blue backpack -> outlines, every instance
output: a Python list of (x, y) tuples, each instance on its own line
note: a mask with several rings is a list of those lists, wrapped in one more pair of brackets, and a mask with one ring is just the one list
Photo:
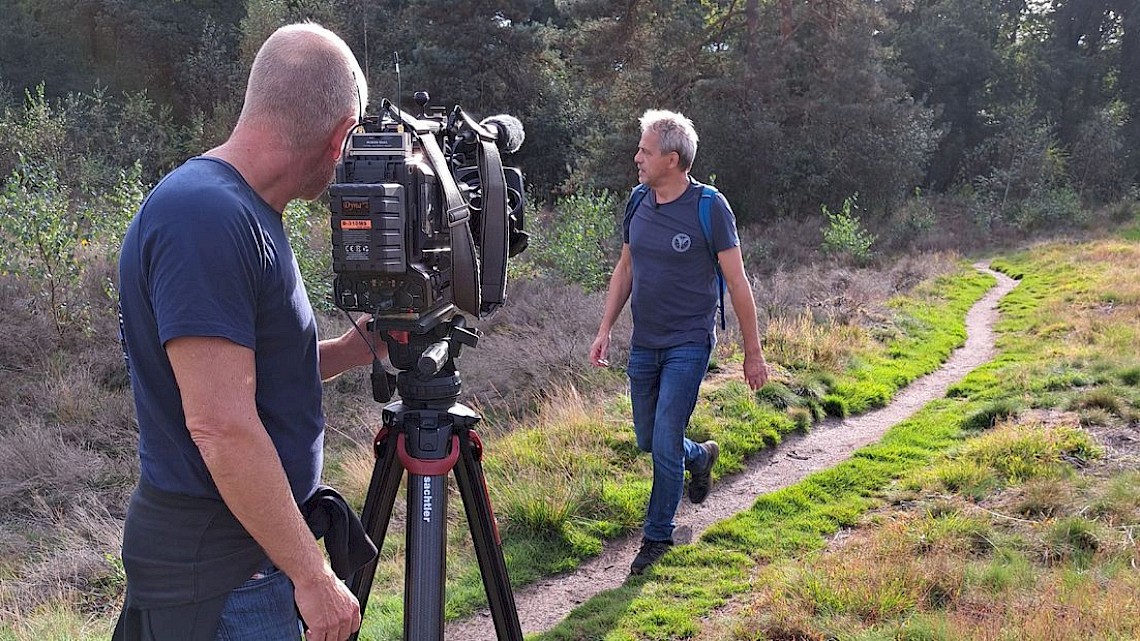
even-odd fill
[[(718, 308), (721, 330), (726, 328), (724, 305), (724, 296), (726, 289), (726, 283), (713, 245), (710, 214), (712, 201), (719, 192), (713, 187), (704, 184), (699, 202), (698, 213), (699, 220), (709, 254), (713, 262), (717, 280), (719, 297)], [(623, 229), (627, 234), (633, 216), (638, 207), (649, 191), (649, 187), (643, 184), (639, 184), (633, 190), (627, 202), (623, 224)]]

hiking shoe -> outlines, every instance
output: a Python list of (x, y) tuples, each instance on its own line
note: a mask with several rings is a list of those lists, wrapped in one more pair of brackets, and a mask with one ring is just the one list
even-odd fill
[(695, 504), (701, 504), (708, 495), (711, 485), (711, 471), (719, 456), (719, 446), (715, 441), (709, 440), (699, 445), (706, 452), (705, 464), (699, 467), (695, 467), (690, 470), (691, 476), (689, 487), (689, 497), (691, 502)]
[(630, 573), (634, 575), (640, 575), (651, 565), (660, 559), (674, 544), (672, 540), (656, 541), (643, 538), (641, 546), (639, 551), (632, 563), (630, 569)]

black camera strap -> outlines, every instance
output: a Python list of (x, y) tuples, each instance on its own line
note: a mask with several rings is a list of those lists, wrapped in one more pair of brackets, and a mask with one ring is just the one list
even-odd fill
[(470, 227), (470, 216), (469, 209), (449, 169), (443, 153), (433, 135), (422, 135), (419, 139), (428, 164), (434, 169), (443, 192), (446, 205), (446, 220), (450, 229), (451, 241), (453, 302), (460, 309), (476, 316), (480, 315), (481, 306), (480, 287), (480, 265)]
[(482, 305), (481, 314), (489, 314), (502, 305), (506, 297), (506, 274), (509, 233), (508, 196), (501, 156), (493, 133), (481, 124), (475, 122), (464, 112), (459, 111), (467, 126), (478, 135), (477, 165), (481, 190), (480, 251)]

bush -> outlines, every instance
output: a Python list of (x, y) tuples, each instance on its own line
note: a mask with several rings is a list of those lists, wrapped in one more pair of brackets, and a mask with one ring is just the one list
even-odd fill
[(617, 198), (609, 191), (575, 193), (558, 200), (551, 211), (540, 217), (533, 231), (529, 249), (523, 256), (530, 261), (570, 282), (578, 284), (588, 291), (599, 291), (606, 288), (613, 264), (611, 256), (615, 256), (621, 245), (620, 228), (614, 223), (620, 207)]
[(892, 216), (891, 232), (896, 242), (903, 243), (912, 242), (929, 234), (934, 230), (937, 220), (934, 204), (930, 198), (924, 196), (920, 188), (915, 188), (912, 198), (907, 199)]
[(1124, 120), (1111, 109), (1104, 109), (1085, 120), (1077, 129), (1077, 137), (1070, 152), (1069, 169), (1073, 182), (1080, 190), (1082, 194), (1096, 201), (1105, 203), (1120, 199), (1126, 193), (1128, 186), (1126, 163), (1128, 147), (1124, 137)]
[(1036, 190), (1023, 202), (1018, 205), (1013, 214), (1013, 221), (1020, 229), (1029, 230), (1048, 229), (1058, 227), (1082, 226), (1087, 220), (1087, 212), (1083, 207), (1078, 194), (1072, 189), (1066, 186), (1057, 186), (1046, 189)]
[(115, 263), (122, 236), (147, 190), (143, 169), (156, 170), (162, 159), (173, 153), (164, 130), (165, 117), (145, 95), (125, 96), (121, 101), (111, 100), (99, 86), (90, 94), (71, 94), (57, 101), (47, 99), (43, 84), (26, 93), (22, 109), (3, 108), (0, 112), (0, 204), (0, 270), (19, 273), (30, 285), (33, 310), (51, 317), (61, 335), (68, 330), (90, 331), (94, 309), (85, 289), (87, 284), (99, 285), (96, 305), (109, 305), (114, 298), (112, 281), (108, 273), (100, 273), (95, 265)]
[(831, 212), (825, 205), (821, 208), (829, 223), (823, 230), (823, 250), (829, 254), (847, 258), (860, 265), (865, 265), (870, 261), (872, 245), (877, 237), (865, 230), (855, 212), (859, 209), (856, 204), (857, 195), (845, 199), (839, 212)]
[(140, 166), (120, 172), (117, 184), (91, 195), (86, 201), (73, 198), (52, 164), (27, 159), (21, 156), (17, 168), (4, 183), (0, 196), (0, 266), (4, 273), (19, 273), (32, 285), (34, 309), (51, 316), (60, 335), (77, 327), (84, 331), (91, 329), (89, 303), (83, 289), (85, 271), (90, 267), (89, 252), (101, 252), (109, 259), (117, 255), (122, 236), (143, 196)]

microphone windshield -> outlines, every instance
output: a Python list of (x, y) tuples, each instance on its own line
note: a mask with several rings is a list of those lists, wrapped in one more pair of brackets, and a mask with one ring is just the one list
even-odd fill
[(525, 133), (522, 122), (516, 117), (506, 114), (500, 114), (485, 118), (479, 123), (496, 133), (497, 145), (508, 154), (516, 152), (522, 145), (525, 139)]

